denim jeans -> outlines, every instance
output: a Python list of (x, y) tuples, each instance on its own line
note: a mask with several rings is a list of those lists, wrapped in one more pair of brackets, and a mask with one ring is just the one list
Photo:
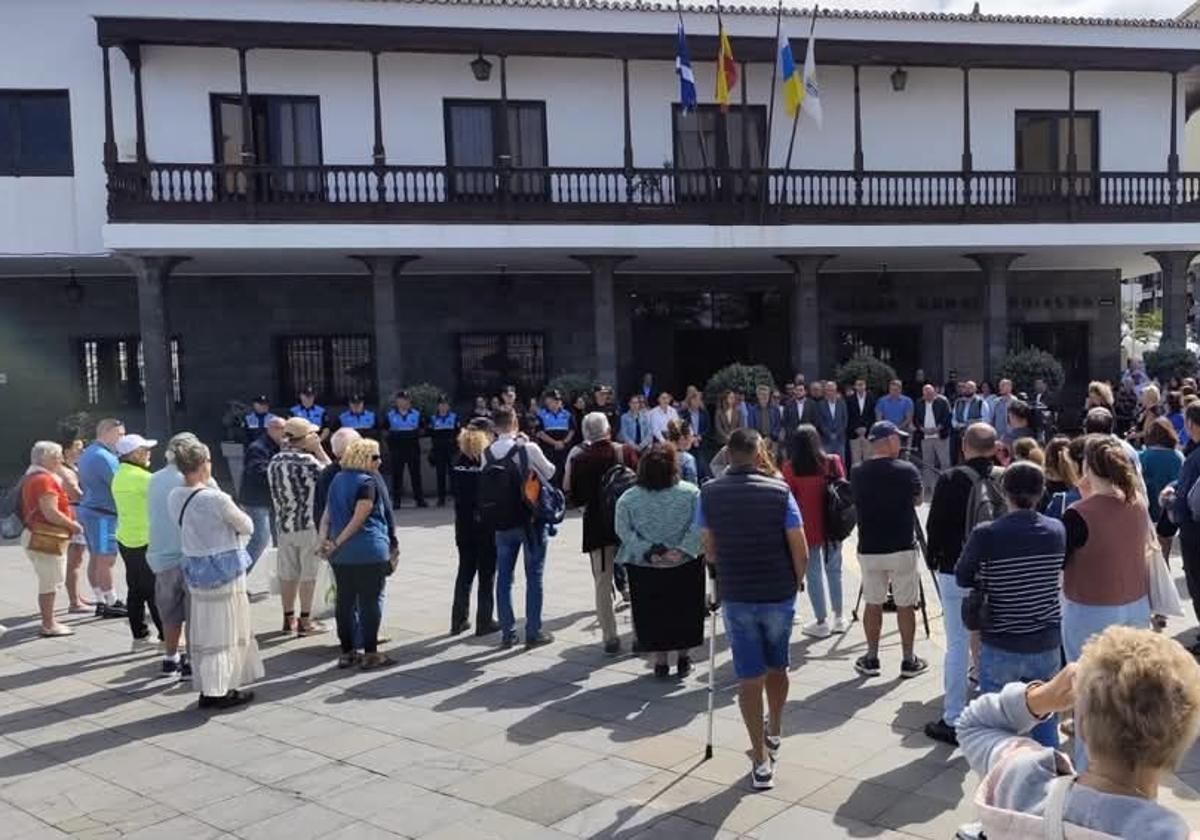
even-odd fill
[(809, 561), (806, 573), (806, 585), (817, 623), (824, 623), (828, 616), (825, 593), (827, 580), (829, 596), (829, 607), (835, 615), (841, 615), (843, 607), (842, 576), (842, 553), (841, 544), (837, 542), (828, 542), (809, 548)]
[(360, 631), (363, 652), (372, 653), (377, 652), (377, 640), (381, 617), (382, 590), (387, 577), (388, 563), (367, 564), (333, 564), (332, 568), (337, 582), (337, 598), (336, 611), (339, 640), (342, 653), (349, 653), (356, 648), (355, 630)]
[(496, 590), (497, 609), (503, 637), (510, 638), (515, 636), (515, 619), (512, 603), (512, 590), (515, 567), (518, 553), (524, 546), (524, 568), (526, 581), (525, 634), (527, 642), (535, 639), (540, 635), (543, 598), (542, 583), (547, 542), (543, 526), (534, 524), (496, 532), (497, 576)]
[[(986, 693), (997, 693), (1010, 682), (1050, 681), (1061, 668), (1061, 652), (1059, 648), (1039, 652), (1023, 653), (1008, 651), (994, 646), (984, 641), (981, 646), (980, 661), (980, 691)], [(1052, 715), (1049, 719), (1038, 724), (1029, 736), (1044, 746), (1058, 748), (1058, 715)]]
[(944, 696), (942, 719), (951, 726), (955, 726), (968, 701), (970, 690), (968, 678), (970, 651), (970, 637), (962, 619), (962, 604), (968, 590), (959, 587), (955, 575), (938, 572), (937, 577), (943, 614), (943, 623), (946, 640), (946, 649), (943, 672)]
[(250, 573), (273, 538), (273, 526), (270, 507), (262, 506), (245, 506), (245, 510), (252, 520), (254, 525), (254, 530), (245, 549), (250, 557), (251, 563), (246, 573)]
[[(364, 650), (364, 643), (361, 619), (356, 603), (354, 610), (352, 621), (352, 637), (355, 650)], [(378, 603), (381, 623), (385, 607), (386, 580), (384, 586), (379, 592)]]

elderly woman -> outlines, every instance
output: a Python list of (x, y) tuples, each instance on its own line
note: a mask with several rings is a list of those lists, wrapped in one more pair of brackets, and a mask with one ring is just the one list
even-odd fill
[(584, 507), (582, 551), (590, 557), (594, 583), (596, 613), (602, 634), (604, 652), (611, 657), (620, 652), (614, 606), (614, 570), (618, 539), (611, 520), (604, 495), (604, 479), (611, 469), (618, 465), (632, 468), (637, 462), (637, 454), (633, 446), (612, 442), (610, 424), (603, 413), (593, 412), (585, 416), (582, 426), (584, 443), (572, 449), (567, 459), (564, 489), (573, 505)]
[(134, 642), (146, 642), (150, 635), (145, 616), (148, 609), (160, 641), (164, 639), (163, 626), (155, 599), (155, 574), (148, 564), (147, 551), (149, 540), (148, 492), (151, 478), (149, 467), (152, 448), (158, 443), (136, 434), (126, 434), (117, 441), (116, 448), (119, 465), (113, 477), (111, 488), (117, 515), (117, 542), (119, 551), (126, 568), (128, 621)]
[(701, 493), (695, 485), (680, 481), (679, 465), (674, 446), (668, 443), (654, 445), (638, 463), (638, 483), (620, 496), (615, 511), (615, 532), (621, 543), (616, 560), (626, 566), (631, 586), (633, 622), (641, 650), (655, 654), (654, 676), (665, 679), (669, 674), (668, 651), (676, 650), (678, 676), (686, 676), (691, 670), (689, 650), (703, 643), (703, 622), (705, 614), (705, 584), (701, 558), (701, 535), (695, 519)]
[(35, 571), (38, 585), (38, 603), (41, 620), (40, 636), (57, 637), (73, 635), (72, 629), (56, 621), (53, 613), (57, 587), (64, 582), (68, 545), (73, 535), (82, 533), (82, 527), (74, 519), (67, 494), (59, 475), (63, 462), (63, 451), (60, 444), (50, 441), (39, 441), (32, 447), (29, 466), (21, 483), (20, 498), (21, 519), (25, 526), (20, 542)]
[[(960, 745), (973, 770), (984, 778), (976, 797), (985, 833), (995, 837), (1064, 837), (1063, 825), (1054, 825), (1056, 812), (1064, 824), (1113, 837), (1182, 840), (1193, 836), (1186, 819), (1155, 801), (1160, 787), (1188, 753), (1200, 730), (1200, 666), (1176, 641), (1147, 631), (1114, 626), (1087, 642), (1077, 665), (1069, 665), (1048, 683), (1009, 683), (1001, 692), (980, 696), (960, 717), (957, 730)], [(1027, 733), (1051, 715), (1074, 709), (1080, 736), (1090, 758), (1090, 768), (1076, 776), (1067, 757), (1028, 738)]]
[(494, 618), (496, 560), (495, 532), (482, 522), (478, 505), (479, 483), (484, 453), (494, 440), (491, 421), (485, 416), (474, 417), (459, 433), (457, 441), (458, 452), (452, 463), (450, 478), (455, 504), (455, 540), (458, 553), (458, 565), (451, 615), (451, 635), (457, 635), (469, 629), (470, 594), (474, 580), (478, 577), (476, 605), (475, 636), (485, 636), (496, 632), (501, 628)]
[(245, 575), (252, 562), (245, 546), (254, 531), (254, 521), (236, 505), (232, 497), (211, 485), (211, 459), (208, 447), (196, 440), (176, 449), (175, 465), (184, 476), (184, 486), (172, 489), (168, 497), (168, 511), (179, 527), (184, 576), (189, 598), (189, 644), (194, 682), (200, 691), (200, 708), (227, 709), (243, 705), (253, 699), (253, 692), (241, 688), (264, 675), (251, 620)]
[[(337, 584), (336, 616), (341, 653), (337, 667), (347, 668), (357, 664), (366, 671), (392, 664), (392, 660), (378, 652), (378, 632), (381, 621), (380, 597), (387, 577), (394, 570), (398, 556), (398, 546), (385, 510), (388, 498), (380, 491), (377, 477), (381, 459), (378, 442), (366, 438), (350, 443), (340, 460), (341, 469), (331, 484), (321, 530), (325, 537), (321, 552), (329, 559)], [(362, 654), (357, 650), (354, 630), (356, 611), (361, 629)]]

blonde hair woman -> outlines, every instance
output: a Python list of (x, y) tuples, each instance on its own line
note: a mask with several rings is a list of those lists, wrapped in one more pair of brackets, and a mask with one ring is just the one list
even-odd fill
[(25, 529), (21, 536), (21, 544), (36, 573), (38, 585), (38, 603), (41, 620), (40, 636), (56, 637), (73, 635), (72, 629), (54, 619), (54, 606), (57, 587), (65, 581), (67, 549), (72, 536), (82, 533), (82, 527), (75, 521), (68, 497), (58, 473), (63, 468), (63, 451), (60, 444), (50, 441), (38, 441), (31, 449), (29, 466), (20, 485), (20, 510)]
[[(1195, 836), (1182, 816), (1155, 802), (1161, 782), (1174, 771), (1192, 746), (1200, 729), (1200, 667), (1178, 642), (1146, 630), (1114, 626), (1088, 641), (1077, 664), (1070, 664), (1048, 683), (1010, 683), (1001, 692), (982, 696), (969, 706), (958, 722), (959, 743), (973, 770), (984, 778), (976, 798), (985, 831), (991, 836), (1049, 837), (1044, 824), (1057, 804), (1064, 823), (1110, 836), (1183, 840)], [(1073, 708), (1080, 738), (1090, 758), (1090, 768), (1075, 776), (1067, 757), (1024, 736), (1038, 721)]]
[[(390, 665), (393, 661), (378, 651), (378, 633), (381, 620), (380, 598), (387, 576), (391, 574), (398, 558), (398, 545), (385, 511), (386, 496), (380, 489), (378, 473), (381, 459), (378, 441), (361, 439), (350, 443), (340, 461), (341, 469), (331, 484), (320, 531), (327, 536), (321, 550), (328, 558), (337, 583), (336, 617), (341, 653), (337, 667), (344, 668), (359, 664), (364, 671)], [(355, 648), (355, 612), (361, 628), (362, 653)]]
[(484, 453), (494, 440), (490, 419), (476, 417), (457, 435), (458, 452), (451, 464), (450, 480), (455, 502), (455, 540), (458, 553), (458, 566), (451, 613), (451, 635), (458, 635), (469, 628), (470, 593), (477, 576), (478, 586), (475, 619), (475, 636), (484, 636), (499, 631), (499, 625), (494, 619), (494, 592), (496, 568), (496, 551), (494, 533), (480, 521), (478, 505), (479, 481)]

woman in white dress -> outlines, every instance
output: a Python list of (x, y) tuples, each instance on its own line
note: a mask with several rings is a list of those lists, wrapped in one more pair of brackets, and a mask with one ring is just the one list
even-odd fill
[(241, 688), (265, 675), (252, 628), (246, 584), (246, 572), (252, 562), (244, 547), (254, 528), (251, 518), (240, 510), (229, 495), (211, 486), (211, 459), (208, 447), (197, 441), (176, 454), (176, 465), (184, 475), (185, 486), (172, 489), (167, 506), (180, 527), (184, 575), (190, 599), (189, 642), (195, 682), (200, 689), (200, 708), (228, 709), (250, 702), (254, 693)]

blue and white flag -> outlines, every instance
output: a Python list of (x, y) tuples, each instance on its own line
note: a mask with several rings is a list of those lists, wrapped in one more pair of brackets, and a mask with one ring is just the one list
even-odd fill
[(684, 27), (681, 19), (677, 31), (677, 49), (675, 61), (675, 71), (679, 78), (680, 84), (680, 100), (683, 113), (687, 114), (695, 110), (697, 103), (697, 93), (694, 76), (687, 48)]

